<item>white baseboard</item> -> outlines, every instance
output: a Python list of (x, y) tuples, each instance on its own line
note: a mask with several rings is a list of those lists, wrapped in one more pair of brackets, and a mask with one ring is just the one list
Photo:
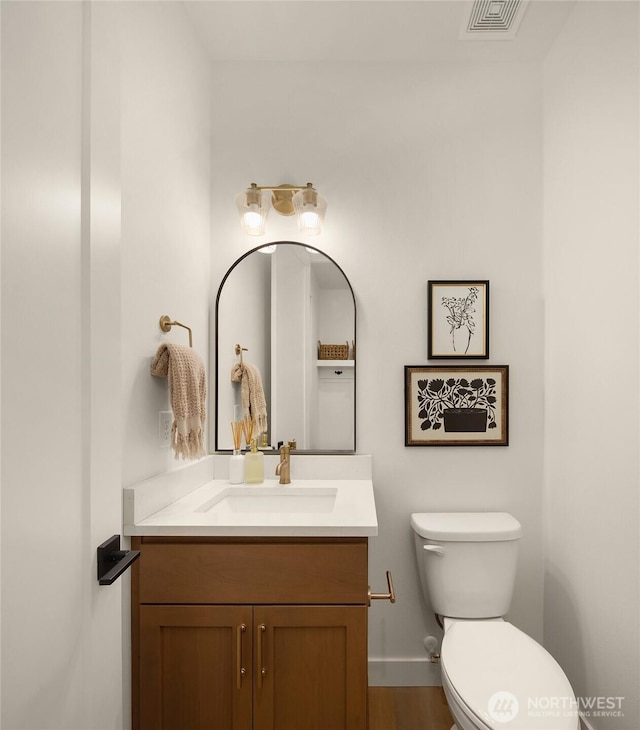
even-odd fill
[(439, 665), (431, 663), (426, 659), (413, 659), (370, 659), (368, 663), (369, 686), (396, 686), (400, 687), (413, 686), (441, 686), (441, 678)]

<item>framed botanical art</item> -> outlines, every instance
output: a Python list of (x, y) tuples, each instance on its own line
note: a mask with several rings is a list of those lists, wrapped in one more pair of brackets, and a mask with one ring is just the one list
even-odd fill
[(489, 359), (489, 280), (464, 281), (428, 281), (428, 359)]
[(405, 366), (405, 446), (461, 446), (465, 445), (508, 446), (508, 366)]

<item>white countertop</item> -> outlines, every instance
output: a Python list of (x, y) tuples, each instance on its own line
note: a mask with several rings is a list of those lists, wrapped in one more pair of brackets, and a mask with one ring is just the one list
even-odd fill
[[(149, 481), (125, 489), (125, 507), (124, 534), (130, 536), (246, 536), (273, 537), (343, 537), (376, 536), (378, 530), (372, 478), (352, 478), (361, 475), (355, 471), (346, 478), (294, 479), (289, 485), (279, 485), (278, 479), (267, 479), (261, 485), (231, 485), (226, 477), (213, 479), (192, 488), (184, 489), (178, 498), (164, 504), (159, 503), (157, 485)], [(248, 486), (261, 496), (261, 489), (277, 503), (280, 496), (296, 501), (296, 497), (321, 494), (318, 490), (335, 494), (335, 498), (321, 500), (322, 507), (305, 512), (298, 507), (281, 511), (248, 511), (246, 503), (241, 511), (235, 511), (231, 506), (231, 499), (223, 504), (224, 497), (242, 495)], [(153, 508), (148, 508), (150, 492), (154, 494)]]

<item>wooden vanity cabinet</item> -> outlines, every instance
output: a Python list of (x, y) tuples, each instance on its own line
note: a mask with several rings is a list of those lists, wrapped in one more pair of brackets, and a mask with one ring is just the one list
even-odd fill
[(367, 538), (262, 538), (141, 538), (132, 538), (133, 548), (141, 550), (141, 558), (132, 566), (133, 730), (365, 730), (367, 726), (367, 617), (368, 613)]

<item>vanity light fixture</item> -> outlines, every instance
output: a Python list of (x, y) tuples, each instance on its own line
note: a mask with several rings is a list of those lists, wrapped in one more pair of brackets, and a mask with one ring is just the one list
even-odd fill
[(279, 214), (286, 216), (296, 215), (298, 228), (301, 233), (308, 235), (316, 235), (320, 232), (327, 206), (327, 200), (315, 190), (311, 182), (304, 187), (287, 184), (276, 186), (261, 186), (251, 183), (250, 187), (236, 196), (236, 203), (240, 217), (241, 226), (244, 232), (249, 235), (264, 235), (267, 216), (271, 205)]

